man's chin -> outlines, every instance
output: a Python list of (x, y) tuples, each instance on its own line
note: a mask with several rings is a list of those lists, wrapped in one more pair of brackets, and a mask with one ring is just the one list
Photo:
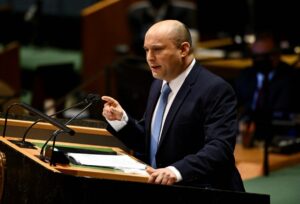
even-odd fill
[(159, 74), (155, 73), (152, 72), (152, 76), (156, 79), (162, 80), (162, 78)]

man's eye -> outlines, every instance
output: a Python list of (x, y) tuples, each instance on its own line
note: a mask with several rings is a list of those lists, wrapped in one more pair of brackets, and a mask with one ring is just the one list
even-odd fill
[(163, 50), (160, 48), (154, 48), (153, 51), (157, 52)]

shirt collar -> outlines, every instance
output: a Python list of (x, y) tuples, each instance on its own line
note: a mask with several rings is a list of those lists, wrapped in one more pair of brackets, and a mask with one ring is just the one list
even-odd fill
[[(195, 65), (196, 61), (197, 60), (193, 59), (189, 66), (179, 75), (174, 79), (169, 82), (169, 85), (172, 91), (172, 93), (177, 93), (179, 89), (190, 72), (194, 65)], [(164, 79), (163, 83), (162, 88), (164, 84), (167, 83)]]

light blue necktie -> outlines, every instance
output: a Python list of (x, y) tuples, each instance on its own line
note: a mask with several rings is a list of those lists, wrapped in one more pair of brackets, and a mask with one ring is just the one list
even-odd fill
[(171, 91), (170, 87), (169, 86), (167, 82), (163, 87), (161, 93), (157, 110), (155, 118), (153, 121), (152, 129), (151, 134), (151, 143), (150, 154), (151, 166), (155, 168), (156, 168), (156, 162), (155, 157), (159, 140), (160, 133), (163, 117), (165, 109), (167, 104), (168, 98), (168, 96)]

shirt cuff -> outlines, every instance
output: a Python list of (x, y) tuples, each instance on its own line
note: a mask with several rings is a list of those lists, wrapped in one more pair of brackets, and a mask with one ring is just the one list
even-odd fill
[(107, 120), (107, 122), (111, 125), (113, 129), (117, 132), (123, 128), (123, 127), (127, 125), (128, 120), (129, 120), (127, 115), (125, 111), (124, 110), (123, 115), (120, 121), (118, 120)]
[(182, 177), (180, 172), (175, 168), (175, 167), (171, 166), (166, 167), (171, 170), (176, 176), (176, 182), (178, 182), (182, 181)]

